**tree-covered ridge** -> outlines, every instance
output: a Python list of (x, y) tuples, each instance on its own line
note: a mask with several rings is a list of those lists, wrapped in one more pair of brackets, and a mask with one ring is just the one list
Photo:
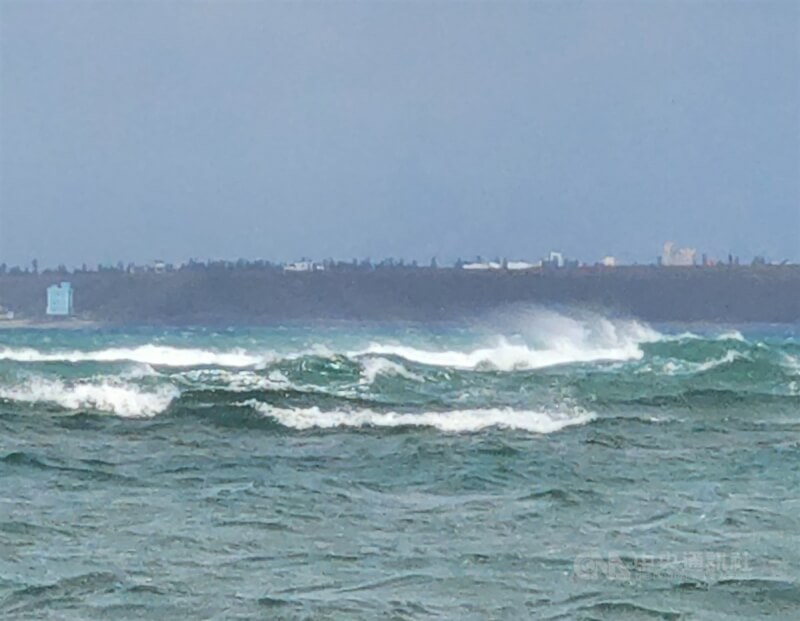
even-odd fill
[(207, 324), (258, 324), (297, 320), (323, 320), (327, 319), (436, 321), (452, 319), (516, 304), (565, 305), (595, 308), (655, 321), (793, 322), (800, 320), (800, 266), (731, 266), (672, 268), (641, 266), (602, 268), (467, 271), (462, 269), (396, 265), (379, 267), (347, 264), (314, 271), (288, 272), (276, 265), (221, 263), (189, 269), (137, 272), (115, 270), (0, 274), (0, 304), (20, 318), (44, 319), (46, 287), (65, 279), (73, 284), (76, 316), (106, 323)]

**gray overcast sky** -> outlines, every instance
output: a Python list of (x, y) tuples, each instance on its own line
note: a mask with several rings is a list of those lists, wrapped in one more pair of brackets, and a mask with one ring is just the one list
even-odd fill
[(535, 258), (554, 248), (588, 261), (609, 253), (628, 260), (651, 261), (667, 238), (724, 257), (729, 251), (800, 260), (800, 3), (648, 1), (626, 2), (138, 2), (0, 1), (0, 262), (27, 263), (36, 256), (42, 265), (197, 258), (404, 257), (410, 259), (486, 257)]

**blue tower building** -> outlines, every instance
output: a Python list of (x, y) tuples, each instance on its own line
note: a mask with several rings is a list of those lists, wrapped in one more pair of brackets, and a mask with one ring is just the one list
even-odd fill
[(52, 316), (70, 316), (73, 312), (73, 290), (70, 282), (62, 282), (59, 284), (53, 285), (47, 288), (47, 305), (46, 314)]

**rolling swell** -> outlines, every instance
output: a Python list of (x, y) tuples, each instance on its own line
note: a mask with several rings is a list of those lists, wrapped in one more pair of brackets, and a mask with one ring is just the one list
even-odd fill
[(11, 365), (0, 377), (0, 399), (8, 412), (43, 407), (55, 412), (109, 414), (130, 418), (197, 416), (248, 421), (260, 415), (289, 421), (281, 412), (294, 411), (306, 426), (312, 411), (318, 411), (320, 427), (326, 427), (325, 413), (347, 427), (347, 415), (368, 424), (435, 421), (445, 412), (480, 412), (500, 426), (521, 427), (518, 412), (558, 413), (578, 412), (580, 421), (588, 411), (611, 412), (615, 409), (686, 409), (694, 411), (724, 407), (772, 406), (790, 408), (800, 399), (800, 351), (793, 339), (748, 339), (735, 330), (709, 336), (686, 333), (667, 336), (635, 323), (616, 324), (602, 318), (596, 326), (553, 315), (544, 318), (543, 325), (564, 333), (492, 337), (493, 344), (431, 347), (431, 343), (371, 342), (363, 348), (338, 348), (331, 344), (311, 344), (292, 350), (254, 346), (223, 349), (156, 344), (86, 350), (5, 346), (0, 351), (0, 364)]
[(0, 553), (0, 607), (13, 618), (315, 618), (438, 618), (689, 619), (714, 611), (716, 619), (795, 618), (800, 556), (788, 543), (797, 536), (799, 350), (796, 341), (776, 333), (721, 329), (713, 334), (659, 332), (636, 323), (549, 315), (527, 322), (492, 327), (318, 329), (257, 331), (5, 334), (0, 363)]
[(692, 388), (670, 394), (655, 394), (627, 399), (610, 400), (602, 402), (607, 408), (615, 404), (630, 406), (641, 406), (657, 408), (671, 408), (676, 407), (694, 409), (741, 406), (745, 407), (756, 404), (761, 405), (773, 405), (785, 407), (797, 406), (800, 401), (800, 395), (792, 394), (785, 394), (756, 393), (732, 389)]

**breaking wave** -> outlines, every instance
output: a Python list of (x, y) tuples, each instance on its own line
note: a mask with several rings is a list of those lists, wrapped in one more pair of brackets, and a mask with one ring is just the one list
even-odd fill
[[(21, 403), (46, 404), (75, 412), (104, 412), (127, 418), (148, 418), (171, 411), (191, 411), (205, 403), (219, 407), (248, 407), (290, 429), (302, 430), (314, 428), (325, 429), (340, 427), (430, 427), (449, 432), (472, 432), (491, 427), (514, 429), (543, 434), (551, 433), (569, 426), (585, 424), (594, 418), (593, 414), (579, 409), (550, 412), (504, 408), (483, 408), (412, 412), (381, 411), (357, 405), (355, 409), (347, 405), (347, 399), (329, 396), (333, 410), (322, 409), (318, 406), (304, 407), (285, 407), (293, 394), (306, 394), (295, 389), (264, 392), (270, 390), (257, 381), (252, 385), (240, 378), (223, 388), (190, 389), (184, 392), (172, 384), (144, 387), (113, 377), (100, 377), (72, 382), (42, 377), (31, 377), (12, 386), (0, 387), (0, 399)], [(272, 394), (278, 399), (279, 406), (253, 397), (238, 403), (234, 395), (242, 393), (249, 395)]]
[[(488, 368), (502, 371), (543, 368), (548, 366), (599, 361), (623, 361), (641, 358), (640, 341), (625, 338), (613, 343), (597, 344), (566, 338), (556, 338), (540, 347), (523, 343), (514, 343), (504, 337), (497, 337), (495, 345), (468, 350), (449, 349), (435, 350), (399, 344), (373, 342), (364, 349), (345, 353), (350, 359), (362, 359), (365, 381), (370, 382), (379, 374), (394, 374), (416, 379), (409, 371), (398, 364), (381, 356), (397, 357), (418, 364), (459, 369), (475, 369)], [(295, 360), (305, 357), (333, 358), (336, 354), (325, 346), (316, 346), (306, 351), (281, 356), (273, 352), (254, 353), (241, 349), (222, 351), (152, 345), (145, 345), (135, 348), (113, 348), (90, 351), (41, 351), (30, 348), (0, 348), (0, 360), (25, 363), (38, 363), (131, 362), (152, 367), (190, 368), (194, 367), (249, 368), (259, 369), (282, 360)]]
[(33, 403), (50, 403), (68, 410), (92, 410), (111, 413), (124, 417), (151, 417), (164, 411), (179, 394), (179, 390), (170, 384), (163, 384), (151, 391), (115, 378), (105, 378), (94, 381), (82, 381), (70, 384), (61, 380), (36, 377), (10, 387), (0, 387), (0, 398), (13, 401)]
[(439, 350), (416, 347), (398, 343), (389, 344), (374, 342), (357, 354), (392, 356), (423, 365), (469, 370), (487, 369), (505, 371), (542, 368), (559, 365), (594, 362), (638, 360), (643, 356), (641, 344), (660, 340), (662, 335), (648, 326), (635, 321), (613, 320), (598, 315), (569, 316), (549, 311), (540, 310), (517, 318), (509, 327), (514, 334), (510, 337), (506, 336), (495, 337), (491, 345), (465, 350)]
[(605, 348), (585, 347), (568, 342), (563, 342), (550, 349), (537, 349), (525, 344), (515, 344), (501, 338), (496, 346), (476, 349), (469, 351), (441, 351), (421, 349), (400, 345), (388, 345), (373, 343), (362, 353), (374, 355), (394, 356), (418, 364), (466, 370), (488, 369), (503, 371), (544, 368), (551, 366), (568, 364), (607, 361), (624, 361), (642, 358), (643, 354), (637, 343), (631, 342)]
[(258, 390), (265, 391), (291, 387), (291, 384), (286, 376), (278, 370), (272, 370), (266, 376), (249, 370), (243, 370), (231, 371), (227, 369), (215, 369), (195, 369), (174, 375), (173, 378), (180, 383), (189, 386), (198, 385), (212, 387), (224, 387), (227, 391), (238, 392), (244, 392)]
[(590, 411), (605, 417), (617, 408), (697, 405), (705, 408), (721, 402), (739, 405), (759, 398), (790, 407), (796, 404), (800, 371), (800, 345), (783, 335), (745, 336), (733, 329), (707, 336), (686, 332), (677, 336), (661, 333), (644, 324), (589, 315), (573, 317), (548, 311), (499, 321), (485, 329), (471, 325), (441, 330), (398, 329), (351, 332), (306, 331), (286, 338), (268, 332), (262, 342), (250, 335), (209, 342), (208, 337), (168, 333), (171, 345), (154, 342), (121, 347), (110, 334), (105, 346), (70, 335), (56, 340), (73, 346), (56, 349), (48, 339), (33, 342), (28, 335), (0, 346), (0, 397), (7, 405), (33, 403), (75, 412), (112, 413), (122, 417), (191, 416), (255, 420), (297, 428), (425, 426), (447, 431), (469, 431), (495, 426), (544, 433), (591, 420)]
[(90, 362), (133, 362), (156, 366), (179, 367), (210, 366), (233, 367), (252, 367), (266, 364), (275, 359), (274, 354), (252, 354), (240, 349), (223, 352), (191, 348), (182, 348), (147, 344), (134, 348), (114, 348), (92, 351), (65, 351), (43, 352), (30, 348), (13, 349), (9, 348), (0, 349), (0, 359), (18, 362), (67, 362), (71, 363)]
[(516, 326), (512, 337), (500, 336), (489, 339), (490, 345), (468, 349), (453, 348), (431, 349), (399, 343), (372, 342), (365, 349), (339, 353), (324, 344), (314, 344), (302, 350), (280, 355), (273, 351), (254, 352), (239, 348), (226, 351), (148, 344), (130, 348), (119, 347), (96, 350), (41, 351), (33, 348), (0, 348), (0, 360), (27, 363), (131, 362), (152, 367), (190, 368), (194, 367), (249, 368), (262, 369), (277, 362), (298, 360), (305, 357), (332, 358), (341, 355), (361, 362), (365, 383), (370, 383), (380, 374), (395, 374), (411, 379), (420, 379), (397, 362), (380, 357), (396, 357), (418, 364), (459, 369), (491, 369), (503, 371), (541, 368), (556, 365), (602, 361), (624, 361), (643, 357), (640, 344), (659, 339), (661, 335), (645, 325), (630, 321), (612, 321), (601, 317), (573, 318), (555, 313), (540, 312), (520, 326)]
[(557, 413), (515, 410), (508, 408), (467, 409), (436, 412), (403, 413), (366, 410), (342, 411), (323, 411), (317, 407), (293, 409), (286, 409), (251, 400), (244, 403), (266, 416), (273, 418), (283, 426), (299, 430), (318, 428), (328, 429), (340, 427), (432, 427), (441, 431), (457, 433), (474, 432), (492, 427), (521, 430), (541, 434), (549, 434), (570, 426), (586, 424), (595, 418), (592, 413), (582, 411)]
[(362, 372), (362, 379), (361, 383), (367, 385), (374, 383), (378, 376), (383, 375), (390, 375), (402, 377), (414, 381), (425, 381), (422, 377), (410, 371), (400, 364), (384, 358), (378, 357), (367, 357), (361, 360)]
[[(668, 360), (658, 367), (658, 373), (667, 376), (674, 376), (700, 374), (722, 366), (729, 365), (740, 360), (748, 360), (748, 355), (734, 350), (727, 350), (724, 355), (718, 358), (712, 358), (708, 360), (700, 362), (695, 362), (680, 360)], [(634, 373), (651, 373), (655, 370), (651, 364), (638, 370)]]

